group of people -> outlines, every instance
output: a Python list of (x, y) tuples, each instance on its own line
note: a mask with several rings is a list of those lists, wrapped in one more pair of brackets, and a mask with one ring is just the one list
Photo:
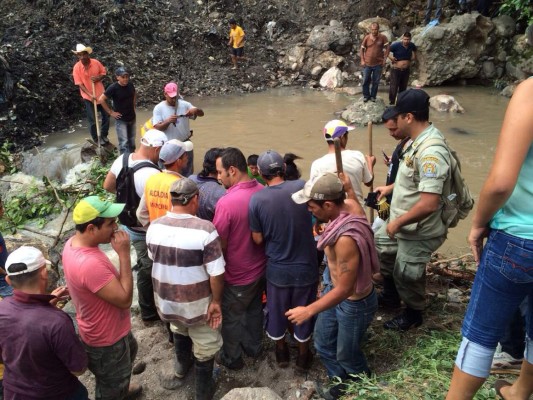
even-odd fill
[[(137, 149), (130, 141), (126, 122), (120, 155), (113, 163), (103, 185), (112, 194), (128, 181), (137, 203), (133, 210), (134, 222), (118, 224), (132, 204), (115, 203), (92, 195), (77, 202), (72, 215), (76, 233), (63, 246), (62, 262), (67, 286), (46, 294), (49, 263), (38, 248), (23, 246), (8, 255), (0, 240), (0, 265), (6, 277), (0, 304), (0, 348), (4, 369), (4, 395), (7, 400), (21, 398), (88, 399), (88, 391), (76, 378), (88, 368), (95, 376), (95, 399), (135, 399), (143, 388), (130, 380), (138, 346), (131, 330), (131, 308), (134, 284), (130, 248), (136, 249), (140, 317), (146, 325), (166, 323), (174, 350), (174, 381), (179, 382), (194, 368), (196, 400), (212, 399), (217, 386), (213, 372), (215, 363), (234, 371), (246, 367), (245, 357), (263, 357), (263, 332), (274, 342), (276, 364), (283, 369), (292, 363), (288, 339), (297, 343), (295, 370), (307, 372), (313, 363), (312, 343), (333, 384), (319, 392), (328, 400), (342, 397), (348, 383), (372, 372), (362, 349), (367, 331), (379, 306), (399, 310), (398, 314), (383, 324), (386, 330), (405, 331), (422, 324), (426, 302), (425, 285), (426, 263), (447, 237), (448, 225), (442, 217), (443, 199), (449, 195), (453, 161), (443, 134), (429, 120), (429, 96), (421, 89), (402, 90), (382, 117), (392, 137), (400, 142), (391, 158), (386, 185), (375, 188), (379, 198), (390, 201), (389, 217), (374, 232), (365, 215), (361, 184), (372, 185), (375, 158), (347, 148), (351, 126), (337, 119), (327, 123), (322, 132), (329, 152), (312, 163), (309, 180), (304, 183), (293, 161), (298, 157), (269, 150), (247, 157), (237, 147), (211, 148), (205, 154), (200, 174), (192, 175), (192, 148), (187, 118), (204, 115), (202, 110), (180, 100), (177, 82), (169, 82), (164, 88), (165, 100), (158, 105)], [(507, 111), (491, 171), (481, 193), (469, 240), (476, 260), (480, 263), (463, 327), (463, 337), (447, 399), (471, 399), (488, 375), (494, 351), (516, 309), (525, 302), (527, 319), (525, 353), (520, 376), (514, 384), (499, 380), (496, 391), (505, 399), (525, 399), (533, 392), (532, 305), (533, 215), (527, 205), (533, 196), (529, 182), (533, 172), (533, 121), (530, 112), (533, 80), (527, 80), (518, 87)], [(118, 88), (97, 89), (106, 70), (88, 56), (93, 50), (80, 44), (75, 51), (80, 60), (75, 77), (88, 107), (99, 106), (118, 121), (129, 112), (114, 105), (113, 111), (104, 103), (107, 98), (131, 99), (123, 103), (134, 108), (135, 92), (129, 89), (127, 69), (116, 70)], [(362, 59), (372, 73), (380, 70), (371, 62), (376, 44), (387, 45), (374, 24), (370, 39), (363, 42)], [(78, 336), (70, 318), (55, 306), (58, 301), (71, 298), (75, 306)], [(109, 243), (118, 256), (118, 270), (99, 246)], [(409, 42), (394, 55), (396, 64), (403, 61)], [(339, 141), (342, 172), (338, 169), (335, 142)], [(326, 264), (318, 297), (319, 265)], [(382, 278), (383, 290), (377, 293), (374, 280)], [(104, 141), (108, 134), (95, 134)], [(365, 91), (371, 101), (376, 95)]]

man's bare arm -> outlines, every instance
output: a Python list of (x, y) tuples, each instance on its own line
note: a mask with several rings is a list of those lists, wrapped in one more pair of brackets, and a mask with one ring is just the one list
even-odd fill
[(103, 184), (103, 188), (107, 191), (111, 193), (115, 193), (116, 191), (116, 176), (110, 171), (109, 171), (106, 176), (105, 180)]

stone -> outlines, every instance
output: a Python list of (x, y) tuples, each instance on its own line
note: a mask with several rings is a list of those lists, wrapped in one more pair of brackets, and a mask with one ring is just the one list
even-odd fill
[(500, 95), (506, 97), (510, 98), (513, 94), (516, 87), (516, 85), (507, 85), (500, 93)]
[(322, 71), (322, 66), (316, 66), (311, 69), (311, 74), (313, 77), (317, 77)]
[(301, 69), (303, 65), (306, 52), (306, 48), (303, 46), (294, 46), (288, 50), (284, 56), (281, 61), (282, 64), (285, 68), (293, 70), (297, 70)]
[(374, 123), (382, 123), (382, 115), (386, 107), (385, 103), (381, 97), (377, 97), (376, 102), (369, 101), (365, 103), (361, 97), (346, 108), (341, 114), (342, 119), (351, 124), (362, 126), (368, 125), (368, 122), (372, 121)]
[(464, 113), (464, 108), (457, 102), (453, 96), (443, 94), (439, 94), (441, 95), (434, 96), (430, 98), (430, 107), (440, 112), (447, 112), (451, 113), (453, 112), (460, 113)]
[(342, 54), (347, 54), (351, 51), (353, 44), (349, 31), (341, 26), (342, 27), (336, 26), (317, 25), (312, 30), (306, 42), (307, 46), (317, 50), (325, 51), (330, 50), (337, 54), (344, 55)]
[(491, 20), (495, 26), (496, 32), (499, 36), (503, 37), (508, 38), (512, 37), (515, 33), (516, 23), (513, 18), (507, 15), (501, 15)]
[(490, 61), (487, 61), (483, 62), (482, 67), (481, 74), (483, 78), (487, 78), (490, 79), (494, 77), (496, 73), (494, 62)]
[(326, 71), (323, 75), (320, 80), (320, 86), (328, 88), (333, 88), (342, 87), (343, 83), (342, 73), (340, 69), (336, 67), (333, 67)]
[(251, 388), (237, 388), (233, 389), (223, 396), (221, 400), (282, 400), (282, 398), (278, 395), (271, 389), (266, 387), (255, 388)]
[(452, 289), (448, 289), (447, 296), (447, 298), (448, 302), (453, 303), (461, 303), (461, 299), (460, 297), (462, 293), (461, 292), (461, 291), (455, 288), (450, 288)]

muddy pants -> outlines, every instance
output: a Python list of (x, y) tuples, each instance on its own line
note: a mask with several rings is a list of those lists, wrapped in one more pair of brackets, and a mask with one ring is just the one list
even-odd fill
[(407, 306), (415, 310), (425, 310), (425, 287), (426, 265), (430, 260), (431, 254), (438, 249), (445, 240), (445, 236), (434, 238), (410, 240), (400, 238), (390, 239), (386, 232), (386, 228), (387, 224), (383, 224), (375, 235), (375, 242), (380, 262), (382, 275), (386, 278), (393, 278), (400, 297)]

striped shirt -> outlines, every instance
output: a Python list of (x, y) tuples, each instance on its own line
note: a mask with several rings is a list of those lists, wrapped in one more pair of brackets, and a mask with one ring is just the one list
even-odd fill
[(224, 273), (225, 262), (223, 257), (220, 238), (213, 224), (189, 214), (178, 214), (169, 212), (164, 216), (157, 219), (151, 223), (148, 229), (146, 238), (149, 255), (153, 261), (152, 278), (154, 290), (154, 296), (159, 315), (166, 322), (179, 322), (188, 326), (198, 325), (206, 321), (207, 311), (211, 298), (210, 276), (217, 276)]

